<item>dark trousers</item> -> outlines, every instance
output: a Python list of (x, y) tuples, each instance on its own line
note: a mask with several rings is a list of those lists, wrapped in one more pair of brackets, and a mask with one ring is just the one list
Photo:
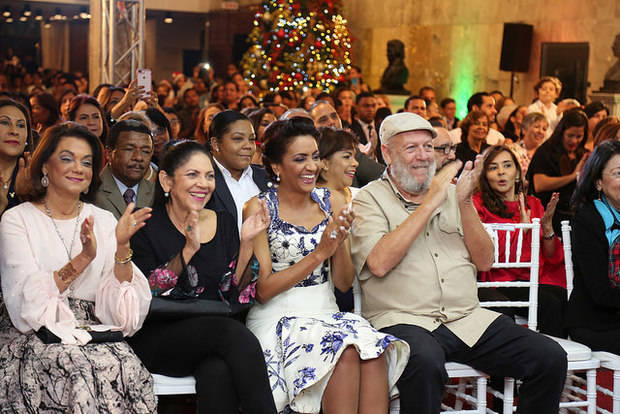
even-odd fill
[(491, 375), (501, 377), (514, 377), (523, 381), (519, 394), (518, 413), (557, 414), (559, 406), (560, 397), (565, 381), (567, 365), (566, 353), (555, 341), (528, 329), (517, 325), (507, 316), (501, 315), (491, 324), (473, 347), (469, 347), (443, 325), (431, 332), (417, 326), (401, 324), (382, 329), (382, 331), (393, 335), (409, 343), (411, 350), (409, 361), (397, 384), (400, 392), (401, 414), (436, 414), (440, 412), (440, 406), (448, 376), (444, 366), (446, 361), (453, 361), (467, 364)]
[[(540, 284), (538, 291), (538, 310), (537, 314), (538, 324), (537, 330), (541, 333), (561, 338), (567, 338), (567, 333), (564, 327), (564, 317), (567, 305), (567, 290), (559, 286)], [(478, 294), (480, 301), (527, 301), (529, 298), (529, 288), (524, 287), (518, 288), (499, 287), (497, 288), (482, 288), (478, 289)], [(528, 308), (505, 308), (492, 308), (491, 309), (509, 316), (514, 319), (516, 314), (527, 318)]]
[(150, 372), (176, 377), (192, 375), (196, 378), (196, 385), (199, 413), (238, 413), (240, 407), (244, 414), (249, 413), (263, 414), (276, 412), (275, 406), (269, 384), (264, 358), (260, 344), (254, 335), (240, 322), (231, 318), (221, 317), (199, 317), (179, 321), (147, 323), (128, 342)]
[(605, 330), (595, 330), (581, 327), (579, 328), (571, 328), (569, 331), (572, 340), (583, 344), (591, 348), (592, 351), (604, 351), (613, 353), (620, 356), (620, 329), (616, 328), (613, 328)]

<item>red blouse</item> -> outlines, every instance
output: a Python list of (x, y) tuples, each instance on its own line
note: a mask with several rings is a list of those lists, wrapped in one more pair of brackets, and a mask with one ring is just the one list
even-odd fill
[[(553, 257), (547, 257), (544, 251), (544, 242), (541, 226), (541, 245), (539, 263), (539, 283), (566, 287), (563, 247), (558, 237), (554, 237), (555, 249)], [(517, 223), (521, 221), (518, 201), (505, 201), (508, 211), (512, 213), (512, 217), (508, 218), (501, 217), (490, 212), (484, 205), (480, 192), (473, 196), (473, 201), (482, 223)], [(495, 268), (485, 272), (478, 272), (479, 281), (512, 281), (529, 279), (529, 268), (511, 268), (505, 269)], [(544, 208), (539, 199), (533, 196), (527, 196), (526, 200), (531, 213), (531, 218), (542, 218), (544, 214)], [(521, 257), (523, 261), (530, 261), (531, 236), (528, 232), (523, 239)], [(499, 260), (505, 260), (505, 239), (501, 230), (498, 245), (499, 243)], [(515, 233), (511, 242), (511, 261), (516, 260), (517, 233)]]

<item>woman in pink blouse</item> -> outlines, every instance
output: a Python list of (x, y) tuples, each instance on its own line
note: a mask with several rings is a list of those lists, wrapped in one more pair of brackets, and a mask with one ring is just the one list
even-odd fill
[(150, 289), (140, 270), (133, 265), (129, 239), (150, 218), (150, 209), (144, 208), (132, 213), (132, 202), (117, 223), (112, 214), (91, 204), (100, 182), (99, 175), (103, 161), (101, 143), (87, 128), (66, 122), (48, 130), (33, 155), (27, 175), (29, 191), (21, 198), (28, 201), (7, 211), (0, 222), (0, 271), (5, 304), (0, 315), (0, 407), (13, 412), (67, 412), (150, 413), (156, 411), (156, 399), (153, 394), (152, 377), (122, 338), (134, 334), (142, 325), (150, 304)]
[[(566, 303), (566, 282), (563, 267), (563, 254), (561, 242), (553, 233), (552, 219), (559, 197), (558, 193), (554, 193), (545, 211), (539, 199), (532, 196), (525, 196), (523, 192), (523, 176), (520, 165), (514, 153), (507, 146), (497, 145), (486, 150), (484, 158), (484, 172), (480, 177), (480, 192), (473, 196), (474, 205), (483, 223), (530, 223), (532, 218), (541, 218), (541, 239), (539, 287), (539, 306), (538, 316), (540, 332), (559, 337), (566, 337), (563, 325), (563, 316)], [(513, 281), (529, 279), (529, 268), (502, 268), (479, 273), (479, 281)], [(485, 288), (479, 290), (479, 295), (482, 300), (527, 300), (528, 288)], [(521, 259), (525, 261), (530, 260), (530, 252), (531, 234), (524, 234)], [(501, 234), (498, 240), (500, 260), (504, 260), (505, 239)], [(511, 244), (511, 261), (515, 258), (517, 245), (516, 241)], [(512, 313), (503, 309), (498, 309), (505, 313)]]

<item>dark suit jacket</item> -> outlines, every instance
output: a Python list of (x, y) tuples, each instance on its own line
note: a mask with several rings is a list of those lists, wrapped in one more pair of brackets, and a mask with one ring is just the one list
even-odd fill
[(572, 257), (574, 268), (574, 288), (570, 297), (565, 320), (565, 325), (569, 328), (586, 328), (599, 331), (616, 330), (620, 328), (620, 289), (612, 287), (608, 276), (609, 254), (609, 244), (605, 234), (605, 227), (604, 222), (593, 203), (588, 203), (582, 207), (578, 208), (571, 223)]
[[(114, 215), (117, 220), (122, 216), (127, 206), (113, 177), (109, 166), (106, 166), (101, 174), (102, 184), (96, 194), (95, 204), (99, 207), (109, 211)], [(136, 199), (136, 208), (151, 207), (153, 203), (154, 193), (154, 184), (149, 181), (142, 179), (139, 184), (138, 189), (138, 193)]]
[[(236, 224), (237, 220), (237, 209), (234, 200), (221, 171), (218, 166), (214, 163), (214, 170), (216, 186), (215, 190), (205, 207), (217, 211), (226, 211), (233, 215)], [(252, 176), (254, 181), (261, 192), (268, 190), (267, 182), (269, 181), (266, 170), (262, 166), (252, 164), (251, 166), (253, 175)]]
[(351, 131), (357, 136), (358, 140), (361, 144), (366, 145), (368, 141), (364, 132), (363, 127), (358, 121), (357, 119), (354, 119), (350, 127)]
[(385, 169), (384, 165), (378, 163), (361, 152), (362, 151), (356, 150), (355, 158), (359, 164), (355, 174), (352, 186), (355, 187), (360, 188), (377, 179), (382, 175)]

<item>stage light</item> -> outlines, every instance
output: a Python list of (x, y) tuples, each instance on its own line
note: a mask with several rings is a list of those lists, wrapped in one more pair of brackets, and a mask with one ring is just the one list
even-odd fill
[(42, 21), (43, 19), (42, 13), (41, 9), (36, 9), (35, 20), (38, 21)]
[(29, 4), (27, 4), (24, 6), (23, 13), (22, 11), (23, 16), (30, 17), (32, 13), (31, 10), (31, 8)]
[(45, 29), (49, 29), (51, 26), (50, 19), (47, 19), (45, 22), (44, 27)]
[(64, 16), (62, 15), (61, 10), (60, 8), (55, 8), (55, 10), (54, 15), (50, 18), (53, 20), (62, 20)]
[(5, 21), (7, 22), (5, 23), (11, 23), (15, 20), (13, 18), (9, 16), (10, 17), (7, 17)]
[(4, 16), (2, 17), (7, 17), (7, 18), (11, 16), (11, 12), (9, 7), (7, 5), (4, 10), (2, 14)]
[(29, 19), (24, 15), (23, 15), (19, 17), (19, 21), (21, 22), (25, 22)]
[(80, 9), (79, 17), (83, 19), (89, 19), (90, 17), (90, 13), (89, 15), (87, 7), (83, 6)]
[(173, 23), (173, 18), (171, 12), (167, 12), (165, 16), (164, 21), (165, 23), (169, 24)]

